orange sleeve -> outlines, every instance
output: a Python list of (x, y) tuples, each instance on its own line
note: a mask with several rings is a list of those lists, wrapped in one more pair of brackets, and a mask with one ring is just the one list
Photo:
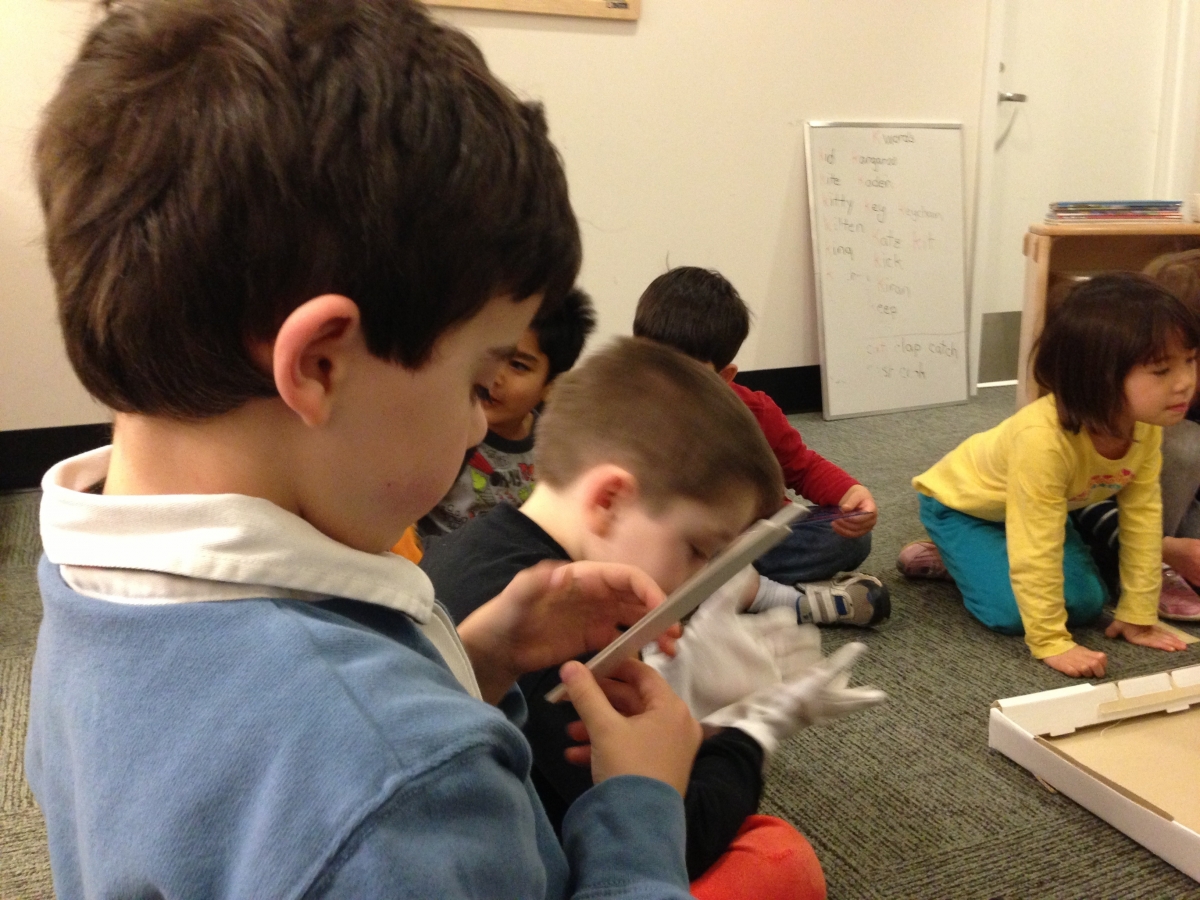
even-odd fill
[(423, 547), (421, 539), (414, 526), (409, 526), (392, 549), (392, 553), (406, 558), (415, 564), (419, 564), (423, 556)]

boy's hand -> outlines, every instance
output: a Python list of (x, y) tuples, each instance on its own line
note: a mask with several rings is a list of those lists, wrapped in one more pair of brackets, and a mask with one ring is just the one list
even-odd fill
[(1110, 638), (1124, 637), (1130, 643), (1162, 650), (1170, 652), (1186, 650), (1188, 646), (1186, 642), (1156, 625), (1135, 625), (1114, 619), (1106, 629), (1105, 635)]
[(590, 763), (594, 784), (618, 775), (639, 775), (661, 780), (672, 786), (683, 796), (686, 792), (691, 771), (702, 737), (702, 727), (656, 671), (634, 659), (626, 659), (601, 685), (586, 667), (574, 661), (565, 664), (559, 674), (581, 719), (568, 729), (573, 739), (591, 742), (586, 746), (567, 748), (567, 761), (582, 765)]
[(839, 501), (839, 507), (843, 513), (856, 511), (861, 514), (847, 518), (835, 520), (831, 527), (838, 534), (844, 537), (851, 538), (863, 536), (872, 530), (878, 519), (877, 507), (871, 492), (864, 486), (860, 484), (851, 487)]
[(1105, 676), (1107, 657), (1103, 652), (1092, 651), (1085, 647), (1077, 645), (1066, 652), (1049, 657), (1043, 658), (1043, 662), (1061, 673), (1073, 677), (1091, 677), (1100, 678)]
[[(458, 632), (474, 668), (485, 701), (496, 703), (521, 674), (555, 666), (578, 655), (601, 649), (617, 637), (621, 628), (630, 626), (666, 598), (651, 577), (633, 566), (585, 562), (562, 564), (545, 562), (519, 573), (502, 593), (478, 609), (459, 624)], [(665, 653), (674, 653), (674, 641), (682, 632), (677, 623), (658, 642)]]

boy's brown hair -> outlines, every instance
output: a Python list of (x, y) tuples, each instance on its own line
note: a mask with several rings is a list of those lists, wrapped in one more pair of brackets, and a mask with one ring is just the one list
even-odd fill
[(556, 307), (540, 311), (531, 324), (541, 352), (546, 355), (548, 363), (546, 380), (549, 384), (561, 373), (568, 370), (577, 362), (588, 337), (596, 326), (595, 310), (589, 295), (579, 288), (573, 288)]
[(697, 360), (711, 364), (719, 371), (731, 363), (749, 333), (750, 315), (748, 308), (732, 284), (717, 271), (687, 266), (674, 268), (654, 279), (643, 292), (636, 308), (633, 330), (634, 335), (663, 343)]
[(1146, 276), (1128, 271), (1099, 274), (1073, 288), (1063, 301), (1049, 311), (1044, 328), (1035, 345), (1034, 379), (1041, 388), (1055, 395), (1060, 422), (1065, 429), (1076, 434), (1083, 428), (1097, 434), (1114, 434), (1126, 405), (1124, 381), (1134, 366), (1163, 359), (1173, 338), (1180, 340), (1185, 348), (1195, 349), (1200, 341), (1200, 325), (1193, 314), (1177, 297)]
[(565, 488), (590, 467), (605, 463), (617, 464), (637, 477), (641, 499), (650, 511), (658, 512), (672, 500), (686, 498), (709, 504), (722, 502), (735, 490), (748, 488), (756, 494), (756, 517), (772, 515), (783, 504), (784, 488), (780, 467), (752, 413), (718, 376), (697, 362), (663, 345), (639, 338), (619, 338), (559, 378), (538, 425), (534, 462), (539, 480), (557, 489)]
[(423, 364), (440, 334), (473, 316), (491, 297), (508, 293), (518, 300), (543, 292), (551, 306), (572, 286), (579, 267), (580, 243), (563, 172), (539, 105), (521, 102), (492, 76), (476, 46), (462, 34), (436, 23), (413, 0), (127, 0), (114, 4), (88, 37), (45, 114), (36, 147), (37, 179), (47, 224), (46, 240), (69, 357), (88, 391), (115, 410), (181, 418), (210, 417), (275, 392), (271, 374), (257, 367), (247, 346), (272, 340), (284, 319), (302, 302), (325, 293), (344, 294), (358, 305), (369, 351), (412, 368)]

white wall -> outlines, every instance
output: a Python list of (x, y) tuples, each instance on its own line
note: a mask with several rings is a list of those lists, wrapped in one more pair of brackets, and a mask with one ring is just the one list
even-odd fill
[[(919, 4), (864, 0), (645, 0), (640, 21), (631, 23), (459, 10), (438, 12), (475, 36), (496, 72), (522, 94), (545, 101), (554, 139), (562, 151), (584, 235), (585, 261), (581, 282), (598, 301), (601, 337), (628, 332), (638, 294), (671, 263), (718, 267), (734, 282), (756, 314), (753, 331), (737, 361), (744, 370), (818, 363), (803, 151), (803, 122), (808, 119), (962, 121), (965, 127), (966, 186), (973, 186), (988, 0), (924, 0)], [(105, 418), (74, 380), (58, 342), (50, 283), (38, 243), (40, 221), (28, 173), (29, 146), (38, 111), (50, 95), (91, 6), (62, 0), (0, 0), (0, 229), (0, 430), (86, 423)]]
[(64, 353), (57, 326), (51, 278), (44, 259), (40, 210), (32, 183), (31, 166), (32, 142), (40, 109), (50, 97), (95, 11), (91, 3), (54, 0), (0, 0), (0, 145), (0, 431), (98, 422), (107, 419), (105, 410), (90, 399), (76, 380)]
[(817, 364), (818, 355), (802, 127), (807, 119), (960, 121), (965, 125), (966, 187), (973, 187), (986, 31), (987, 0), (924, 0), (918, 4), (867, 0), (644, 0), (639, 22), (619, 23), (458, 10), (440, 12), (477, 39), (494, 70), (523, 95), (545, 100), (554, 139), (563, 153), (584, 239), (582, 285), (594, 295), (600, 310), (599, 336), (628, 332), (639, 292), (670, 263), (717, 267), (733, 282), (756, 314), (752, 332), (737, 360), (743, 370)]

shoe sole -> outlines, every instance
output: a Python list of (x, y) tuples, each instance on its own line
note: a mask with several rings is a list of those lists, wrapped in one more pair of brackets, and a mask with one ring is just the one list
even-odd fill
[(1188, 615), (1172, 615), (1159, 612), (1159, 618), (1170, 621), (1193, 622), (1200, 622), (1200, 614)]

